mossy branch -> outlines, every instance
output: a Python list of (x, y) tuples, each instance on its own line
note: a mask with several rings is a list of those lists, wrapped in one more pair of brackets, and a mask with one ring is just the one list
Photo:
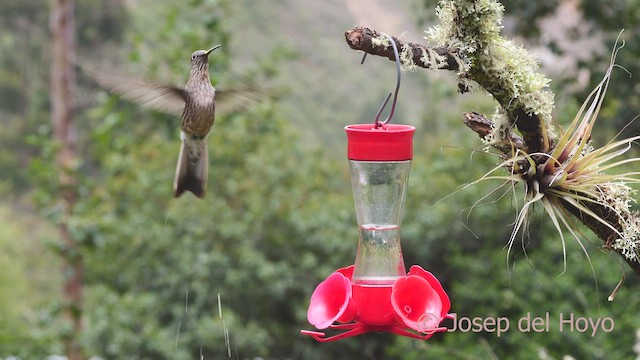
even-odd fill
[[(458, 71), (462, 62), (456, 52), (444, 47), (432, 47), (403, 41), (397, 38), (392, 36), (394, 42), (396, 42), (396, 46), (409, 56), (413, 64), (426, 69), (440, 69), (445, 70)], [(387, 38), (383, 36), (377, 31), (364, 27), (357, 27), (345, 32), (345, 38), (348, 45), (355, 50), (360, 50), (368, 54), (385, 57), (390, 60), (395, 61), (394, 51)]]

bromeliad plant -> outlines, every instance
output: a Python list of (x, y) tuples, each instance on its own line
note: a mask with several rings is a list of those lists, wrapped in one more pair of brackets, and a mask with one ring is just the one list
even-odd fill
[[(541, 204), (557, 230), (565, 249), (564, 228), (569, 231), (586, 253), (575, 222), (571, 215), (580, 216), (582, 221), (598, 234), (606, 234), (605, 248), (617, 250), (630, 262), (640, 262), (640, 215), (630, 209), (635, 199), (631, 196), (637, 193), (627, 184), (640, 183), (639, 172), (623, 172), (615, 175), (609, 172), (629, 163), (640, 161), (637, 157), (621, 158), (640, 137), (636, 136), (621, 140), (614, 140), (597, 149), (592, 146), (591, 133), (600, 111), (609, 83), (612, 71), (616, 68), (615, 59), (621, 46), (615, 48), (607, 71), (603, 79), (589, 95), (568, 127), (554, 143), (549, 139), (543, 130), (543, 144), (551, 144), (548, 151), (533, 152), (529, 153), (515, 142), (512, 147), (511, 156), (484, 176), (470, 185), (486, 180), (496, 179), (505, 180), (504, 185), (524, 184), (524, 201), (519, 211), (509, 242), (510, 251), (520, 230), (525, 228), (534, 204)], [(508, 168), (508, 176), (493, 175)], [(486, 141), (491, 144), (495, 134), (489, 134)], [(564, 251), (564, 265), (566, 270), (566, 251)], [(505, 139), (501, 139), (499, 143), (504, 144)]]

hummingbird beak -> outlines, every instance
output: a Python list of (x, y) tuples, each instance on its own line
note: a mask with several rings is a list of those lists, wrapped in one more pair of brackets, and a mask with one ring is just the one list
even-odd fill
[(208, 55), (213, 51), (222, 46), (220, 45), (222, 44), (219, 44), (206, 51), (206, 55)]

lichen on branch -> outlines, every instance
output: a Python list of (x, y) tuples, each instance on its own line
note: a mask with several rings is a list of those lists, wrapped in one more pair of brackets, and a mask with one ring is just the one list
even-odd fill
[(436, 11), (441, 24), (427, 31), (428, 39), (436, 45), (458, 49), (468, 63), (467, 71), (459, 75), (461, 81), (473, 80), (492, 95), (501, 106), (493, 117), (494, 130), (487, 140), (491, 142), (502, 142), (511, 136), (511, 132), (515, 124), (521, 133), (529, 152), (549, 151), (555, 133), (551, 125), (554, 97), (548, 86), (550, 80), (538, 72), (539, 64), (527, 50), (511, 41), (503, 38), (500, 33), (504, 7), (496, 0), (466, 0), (452, 1), (441, 1)]
[[(463, 62), (458, 55), (456, 50), (450, 49), (443, 47), (430, 47), (423, 45), (406, 42), (392, 36), (393, 40), (401, 51), (400, 57), (405, 68), (410, 68), (417, 66), (429, 69), (438, 69), (456, 71), (460, 69)], [(395, 62), (395, 56), (390, 42), (387, 37), (376, 31), (363, 27), (357, 27), (345, 32), (345, 38), (348, 45), (355, 50), (360, 50), (369, 54), (386, 57)]]

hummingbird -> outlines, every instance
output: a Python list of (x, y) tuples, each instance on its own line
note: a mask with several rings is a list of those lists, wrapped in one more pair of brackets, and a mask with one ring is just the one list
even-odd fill
[(192, 192), (197, 198), (203, 198), (205, 194), (208, 174), (208, 160), (207, 137), (214, 123), (216, 107), (216, 91), (211, 82), (208, 69), (209, 65), (209, 55), (222, 45), (217, 45), (207, 50), (197, 50), (191, 54), (191, 71), (187, 82), (184, 87), (175, 86), (162, 83), (151, 83), (138, 80), (85, 69), (101, 86), (105, 87), (118, 94), (123, 98), (166, 113), (177, 114), (181, 113), (181, 145), (177, 163), (173, 185), (174, 197), (178, 197), (186, 191)]
[(208, 159), (207, 138), (215, 118), (215, 100), (216, 92), (210, 81), (208, 70), (208, 55), (214, 50), (221, 46), (217, 45), (208, 50), (197, 50), (191, 54), (191, 72), (183, 93), (185, 104), (181, 119), (181, 146), (173, 185), (174, 197), (179, 197), (184, 191), (189, 191), (199, 198), (203, 198), (206, 190), (209, 163)]

